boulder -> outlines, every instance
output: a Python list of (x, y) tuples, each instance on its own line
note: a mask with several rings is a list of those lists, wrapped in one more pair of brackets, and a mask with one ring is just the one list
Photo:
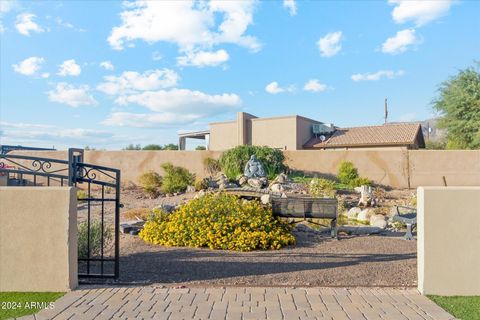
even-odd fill
[(260, 199), (263, 204), (267, 204), (270, 203), (271, 199), (271, 198), (270, 194), (264, 194), (266, 195), (262, 195)]
[(247, 180), (247, 182), (251, 187), (256, 188), (262, 188), (264, 185), (263, 181), (259, 178), (251, 178)]
[(374, 216), (374, 211), (371, 209), (365, 209), (358, 213), (357, 217), (357, 221), (364, 222), (370, 222), (370, 218), (373, 214)]
[(284, 173), (279, 174), (274, 180), (274, 183), (277, 183), (284, 184), (288, 182), (288, 176)]
[(282, 193), (281, 198), (287, 198), (287, 195), (284, 193)]
[(207, 193), (203, 190), (201, 190), (195, 195), (194, 199), (197, 199), (205, 195)]
[(248, 180), (249, 179), (245, 176), (243, 175), (238, 179), (237, 180), (239, 185), (241, 186), (246, 184)]
[(186, 192), (187, 193), (192, 193), (196, 191), (194, 186), (189, 185), (188, 187), (187, 185)]
[(347, 215), (348, 219), (357, 219), (358, 214), (362, 211), (362, 209), (358, 207), (354, 207), (349, 210), (348, 211), (346, 215)]
[(270, 188), (271, 191), (274, 192), (280, 193), (284, 191), (284, 190), (283, 186), (279, 183), (275, 183), (271, 185)]
[(220, 185), (221, 184), (226, 184), (228, 181), (228, 179), (225, 174), (221, 173), (220, 173), (215, 177), (215, 181)]
[(168, 213), (170, 213), (175, 210), (175, 206), (173, 205), (166, 204), (162, 204), (156, 207), (157, 208)]
[(385, 229), (387, 225), (386, 217), (385, 216), (380, 214), (375, 214), (377, 215), (372, 215), (370, 218), (370, 225), (376, 227), (383, 229)]

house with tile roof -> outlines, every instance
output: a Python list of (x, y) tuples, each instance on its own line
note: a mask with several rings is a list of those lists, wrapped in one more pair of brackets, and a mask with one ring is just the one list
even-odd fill
[(313, 136), (310, 140), (303, 145), (303, 149), (340, 149), (379, 148), (414, 149), (425, 148), (425, 143), (421, 125), (417, 123), (406, 123), (388, 124), (383, 125), (342, 128), (337, 128), (330, 134)]
[(347, 149), (417, 149), (426, 147), (421, 125), (417, 123), (399, 123), (374, 126), (367, 126), (344, 128), (340, 128), (333, 125), (297, 115), (264, 118), (260, 118), (244, 112), (239, 112), (235, 120), (230, 121), (210, 123), (209, 130), (183, 133), (179, 134), (179, 150), (185, 150), (186, 139), (204, 139), (208, 150), (220, 151), (229, 149), (239, 145), (250, 145), (267, 146), (284, 150)]

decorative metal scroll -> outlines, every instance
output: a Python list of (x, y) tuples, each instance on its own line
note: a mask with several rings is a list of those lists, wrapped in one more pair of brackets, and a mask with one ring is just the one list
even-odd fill
[(78, 275), (82, 279), (96, 279), (119, 278), (119, 239), (120, 201), (120, 170), (113, 168), (85, 163), (83, 149), (72, 149), (68, 149), (68, 160), (27, 156), (18, 154), (0, 154), (0, 185), (19, 186), (77, 186), (77, 212), (79, 239)]

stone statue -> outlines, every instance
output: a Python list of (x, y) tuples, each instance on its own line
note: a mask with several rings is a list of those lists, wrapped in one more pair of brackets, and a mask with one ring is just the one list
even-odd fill
[(246, 165), (245, 164), (244, 175), (248, 178), (252, 178), (257, 177), (261, 178), (266, 176), (265, 171), (261, 162), (257, 159), (255, 155), (252, 155)]

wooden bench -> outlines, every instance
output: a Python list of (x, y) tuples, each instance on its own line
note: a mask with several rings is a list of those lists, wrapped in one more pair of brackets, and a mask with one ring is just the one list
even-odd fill
[[(331, 198), (321, 198), (299, 197), (293, 197), (289, 198), (272, 198), (272, 211), (274, 216), (285, 218), (299, 218), (304, 220), (311, 219), (330, 219), (331, 235), (333, 237), (337, 237), (337, 207), (338, 203), (337, 199)], [(315, 222), (311, 221), (309, 222), (320, 224)]]

